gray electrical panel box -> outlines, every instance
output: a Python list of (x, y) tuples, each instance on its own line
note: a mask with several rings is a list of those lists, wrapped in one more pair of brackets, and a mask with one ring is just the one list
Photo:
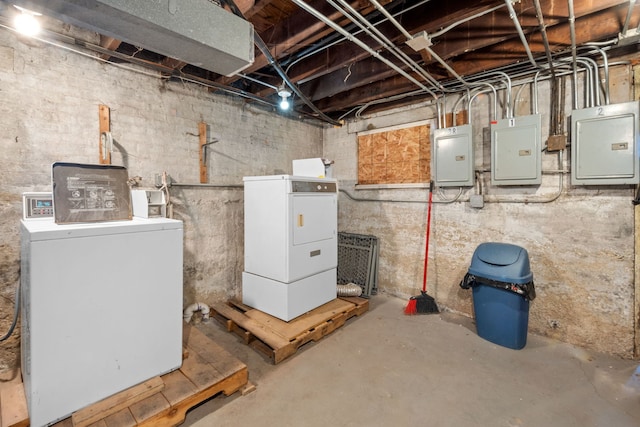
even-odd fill
[(491, 123), (491, 184), (498, 186), (521, 185), (532, 185), (541, 184), (541, 115), (532, 115), (498, 120)]
[(637, 146), (639, 106), (638, 101), (608, 105), (572, 111), (571, 158), (571, 180), (573, 185), (607, 185), (636, 184), (640, 183), (640, 170)]
[(433, 173), (435, 185), (440, 187), (453, 186), (474, 186), (474, 152), (472, 138), (472, 126), (468, 123), (467, 125), (438, 129), (433, 132)]

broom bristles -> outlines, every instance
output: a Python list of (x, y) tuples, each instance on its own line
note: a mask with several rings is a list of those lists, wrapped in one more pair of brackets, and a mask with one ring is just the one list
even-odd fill
[(435, 301), (433, 297), (429, 296), (426, 292), (422, 291), (421, 294), (422, 295), (411, 297), (404, 310), (404, 313), (408, 315), (421, 314), (439, 313), (439, 310)]
[(405, 315), (412, 315), (417, 313), (417, 303), (415, 299), (414, 298), (410, 298), (404, 310)]
[(440, 313), (436, 303), (434, 298), (428, 295), (426, 292), (422, 291), (422, 294), (416, 298), (416, 311), (421, 314)]

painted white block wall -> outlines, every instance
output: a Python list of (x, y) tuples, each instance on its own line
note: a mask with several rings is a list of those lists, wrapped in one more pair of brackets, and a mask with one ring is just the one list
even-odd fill
[[(165, 171), (178, 183), (199, 183), (198, 122), (203, 121), (210, 125), (211, 137), (219, 140), (207, 151), (209, 183), (240, 185), (244, 175), (291, 174), (293, 159), (321, 156), (323, 132), (318, 124), (285, 117), (239, 98), (211, 93), (205, 88), (186, 82), (168, 82), (156, 75), (142, 73), (103, 63), (91, 58), (38, 42), (21, 40), (7, 30), (0, 31), (0, 226), (0, 291), (7, 298), (0, 298), (0, 330), (5, 331), (11, 323), (15, 286), (19, 279), (19, 221), (22, 215), (21, 194), (27, 191), (50, 191), (50, 165), (56, 161), (98, 164), (98, 106), (105, 103), (111, 110), (112, 134), (116, 144), (112, 163), (127, 166), (130, 177), (142, 176), (142, 188), (154, 188), (155, 176)], [(226, 300), (240, 295), (243, 264), (243, 188), (171, 187), (175, 218), (184, 220), (184, 304)], [(18, 332), (0, 348), (0, 372), (17, 365)], [(95, 34), (60, 25), (56, 31), (73, 31), (75, 36), (96, 43)]]

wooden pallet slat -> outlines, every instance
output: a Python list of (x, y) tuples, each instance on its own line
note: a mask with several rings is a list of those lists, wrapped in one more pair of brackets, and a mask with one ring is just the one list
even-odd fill
[(162, 376), (165, 383), (165, 389), (162, 393), (171, 405), (175, 405), (193, 395), (197, 393), (197, 387), (179, 370), (178, 370)]
[(160, 425), (162, 419), (164, 419), (171, 411), (171, 406), (162, 393), (157, 393), (130, 406), (129, 409), (137, 423), (137, 426), (146, 425)]
[(203, 334), (194, 328), (190, 328), (190, 331), (197, 331), (198, 333), (190, 333), (184, 337), (184, 347), (194, 352), (202, 357), (204, 361), (212, 366), (219, 372), (222, 377), (226, 377), (243, 368), (245, 365), (235, 358), (230, 356), (226, 350), (214, 343)]
[(135, 419), (131, 413), (128, 408), (120, 411), (114, 414), (108, 416), (102, 420), (107, 427), (135, 427), (136, 423)]
[(268, 327), (246, 316), (246, 313), (242, 313), (225, 304), (217, 303), (212, 306), (215, 312), (238, 325), (244, 329), (247, 330), (270, 346), (277, 348), (288, 344), (289, 341), (276, 334)]
[(340, 297), (340, 299), (346, 301), (350, 302), (354, 304), (353, 312), (352, 313), (357, 316), (364, 314), (368, 309), (368, 300), (358, 297)]
[(289, 322), (285, 322), (268, 314), (258, 310), (250, 310), (245, 313), (246, 316), (253, 319), (269, 328), (273, 332), (290, 341), (309, 330), (314, 328), (326, 321), (330, 317), (347, 311), (353, 308), (353, 304), (341, 299), (335, 299), (314, 310), (306, 313)]
[[(242, 369), (218, 382), (212, 384), (208, 387), (194, 394), (188, 396), (176, 404), (171, 404), (168, 410), (154, 417), (148, 418), (138, 423), (137, 426), (142, 427), (171, 427), (176, 426), (184, 421), (187, 411), (196, 405), (219, 393), (223, 393), (228, 396), (242, 389), (248, 382), (248, 371), (245, 364)], [(167, 390), (161, 394), (165, 395)]]
[(103, 419), (108, 416), (114, 414), (147, 397), (157, 393), (164, 389), (165, 384), (160, 377), (156, 377), (100, 401), (85, 408), (78, 410), (72, 414), (72, 421), (75, 427), (84, 427)]
[(215, 304), (211, 306), (214, 318), (223, 323), (228, 331), (238, 334), (246, 343), (267, 356), (276, 364), (296, 353), (301, 346), (311, 341), (317, 341), (344, 325), (348, 319), (354, 316), (360, 316), (368, 310), (368, 300), (363, 298), (351, 297), (349, 298), (338, 298), (288, 322), (282, 320), (237, 302), (230, 302), (226, 304)]
[(210, 384), (215, 383), (223, 379), (222, 375), (216, 370), (211, 368), (203, 358), (199, 354), (190, 354), (190, 356), (184, 360), (180, 370), (196, 387), (198, 391), (201, 391), (208, 387)]

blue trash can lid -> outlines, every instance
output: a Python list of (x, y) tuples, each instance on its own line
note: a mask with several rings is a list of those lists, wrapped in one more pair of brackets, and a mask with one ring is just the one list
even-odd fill
[(530, 269), (528, 254), (526, 250), (519, 246), (506, 243), (487, 242), (479, 245), (474, 252), (469, 270), (469, 273), (479, 277), (485, 277), (494, 280), (515, 283), (526, 283), (532, 280), (533, 276)]
[(504, 266), (511, 265), (517, 262), (521, 255), (523, 248), (515, 245), (503, 243), (481, 243), (476, 250), (476, 254), (479, 259), (489, 264)]

